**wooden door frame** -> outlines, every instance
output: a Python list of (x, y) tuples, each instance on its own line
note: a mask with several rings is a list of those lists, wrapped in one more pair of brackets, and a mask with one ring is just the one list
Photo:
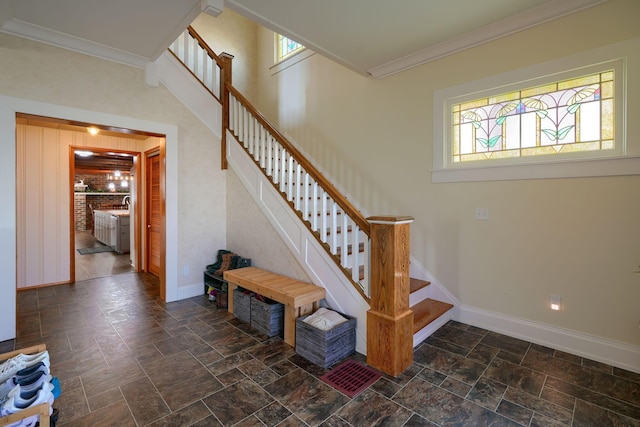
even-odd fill
[(149, 237), (149, 225), (147, 221), (148, 215), (147, 209), (149, 196), (146, 191), (148, 183), (147, 180), (147, 162), (150, 157), (157, 155), (159, 156), (160, 180), (160, 262), (159, 270), (160, 288), (160, 296), (162, 300), (166, 300), (166, 175), (165, 158), (166, 154), (165, 139), (160, 145), (148, 150), (143, 153), (143, 157), (145, 162), (145, 169), (144, 173), (145, 177), (144, 183), (145, 189), (145, 206), (144, 225), (145, 235), (144, 239), (145, 243), (145, 271), (149, 272), (149, 250), (150, 246)]
[(69, 146), (69, 169), (70, 213), (69, 217), (70, 223), (70, 283), (75, 283), (75, 192), (74, 188), (75, 180), (75, 150), (84, 151), (121, 153), (131, 154), (134, 158), (135, 177), (134, 178), (136, 193), (133, 199), (134, 207), (134, 216), (133, 220), (134, 228), (134, 243), (136, 254), (136, 258), (135, 263), (137, 271), (141, 271), (140, 242), (140, 225), (139, 202), (141, 194), (139, 177), (141, 172), (140, 160), (141, 156), (141, 152), (104, 148), (80, 146), (72, 146)]

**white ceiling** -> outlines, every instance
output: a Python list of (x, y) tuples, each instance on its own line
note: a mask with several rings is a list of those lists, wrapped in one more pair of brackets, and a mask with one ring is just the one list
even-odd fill
[[(320, 0), (225, 0), (225, 6), (271, 29), (287, 36), (361, 74), (383, 77), (511, 33), (602, 3), (607, 0)], [(0, 31), (141, 67), (148, 61), (154, 61), (198, 15), (209, 4), (222, 5), (221, 0), (0, 0)]]

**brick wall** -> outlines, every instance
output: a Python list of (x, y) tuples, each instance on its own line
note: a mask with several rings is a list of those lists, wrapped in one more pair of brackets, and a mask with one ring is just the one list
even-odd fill
[[(122, 205), (122, 201), (125, 195), (129, 195), (128, 190), (124, 193), (118, 183), (117, 192), (108, 192), (108, 183), (105, 173), (97, 174), (90, 174), (76, 173), (74, 182), (79, 183), (81, 179), (87, 186), (86, 193), (80, 192), (74, 192), (74, 225), (75, 231), (90, 231), (93, 227), (93, 221), (91, 209), (104, 210), (112, 210), (114, 205)], [(97, 194), (92, 192), (100, 192)]]
[(77, 192), (74, 195), (74, 219), (75, 231), (85, 231), (87, 224), (87, 211), (86, 194)]

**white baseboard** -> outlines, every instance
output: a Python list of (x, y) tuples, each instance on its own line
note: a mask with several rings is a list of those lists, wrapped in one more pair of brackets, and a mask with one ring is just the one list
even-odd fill
[(191, 285), (178, 287), (178, 300), (180, 300), (189, 298), (200, 295), (204, 295), (204, 287), (203, 283), (197, 283)]
[(467, 306), (459, 306), (457, 311), (452, 314), (452, 319), (467, 324), (535, 343), (630, 371), (640, 373), (640, 346), (636, 346), (546, 324), (532, 321), (500, 313)]

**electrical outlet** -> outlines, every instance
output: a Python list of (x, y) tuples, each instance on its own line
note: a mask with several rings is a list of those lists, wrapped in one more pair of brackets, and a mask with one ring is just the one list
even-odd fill
[(475, 219), (478, 220), (488, 221), (489, 219), (489, 209), (487, 208), (476, 208), (475, 211)]
[(184, 266), (183, 269), (183, 276), (185, 277), (189, 276), (189, 266)]

